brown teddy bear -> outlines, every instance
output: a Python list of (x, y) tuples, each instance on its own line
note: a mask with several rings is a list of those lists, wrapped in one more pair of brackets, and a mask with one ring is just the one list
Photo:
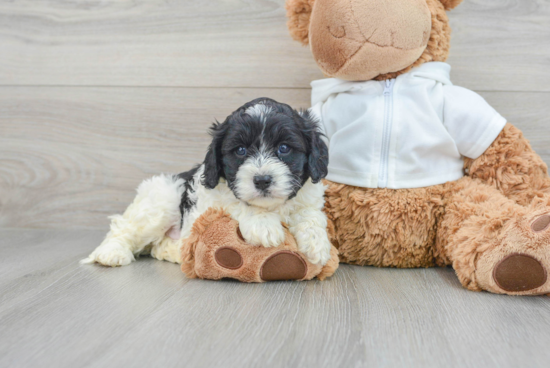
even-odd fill
[(449, 50), (451, 32), (446, 12), (459, 5), (462, 0), (287, 0), (290, 34), (298, 41), (310, 45), (313, 56), (327, 78), (312, 83), (312, 109), (320, 119), (330, 143), (330, 162), (327, 180), (326, 207), (332, 242), (338, 248), (341, 261), (350, 264), (408, 268), (452, 265), (462, 285), (468, 289), (518, 295), (532, 295), (550, 293), (547, 272), (550, 268), (550, 182), (545, 164), (519, 130), (510, 124), (474, 92), (452, 85), (449, 77), (450, 67), (445, 63)]
[(245, 282), (258, 282), (288, 280), (310, 280), (316, 277), (321, 280), (333, 275), (339, 264), (337, 248), (331, 247), (331, 258), (325, 266), (310, 263), (298, 250), (297, 244), (285, 225), (286, 238), (284, 243), (277, 247), (266, 248), (247, 244), (240, 232), (238, 222), (222, 210), (211, 208), (199, 217), (193, 225), (191, 236), (183, 241), (181, 249), (182, 270), (188, 278), (198, 278), (216, 280), (230, 278)]

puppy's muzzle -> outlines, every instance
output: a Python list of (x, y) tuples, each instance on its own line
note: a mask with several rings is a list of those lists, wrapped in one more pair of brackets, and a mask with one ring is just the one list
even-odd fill
[(256, 175), (258, 176), (254, 176), (253, 181), (254, 184), (257, 189), (263, 191), (267, 189), (271, 184), (273, 180), (272, 176), (268, 175)]

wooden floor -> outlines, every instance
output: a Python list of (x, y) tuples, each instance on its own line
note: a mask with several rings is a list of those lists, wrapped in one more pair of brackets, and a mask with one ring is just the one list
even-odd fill
[(0, 261), (0, 367), (317, 367), (548, 367), (550, 357), (550, 297), (513, 297), (471, 292), (461, 287), (452, 269), (399, 270), (349, 266), (342, 266), (334, 277), (324, 282), (276, 282), (265, 284), (245, 284), (229, 281), (216, 282), (185, 279), (177, 265), (144, 257), (130, 266), (114, 269), (77, 263), (103, 238), (103, 232), (95, 230), (1, 230), (0, 235), (2, 254)]
[(548, 367), (550, 357), (550, 297), (512, 297), (467, 291), (461, 287), (452, 269), (395, 270), (366, 267), (342, 266), (334, 277), (324, 282), (278, 282), (248, 285), (230, 281), (215, 282), (185, 279), (177, 265), (144, 257), (130, 266), (114, 269), (77, 263), (103, 238), (103, 232), (96, 230), (14, 230), (0, 230), (1, 256), (0, 261), (0, 367), (317, 367)]
[[(100, 242), (108, 227), (108, 215), (121, 212), (131, 200), (140, 181), (159, 172), (181, 172), (203, 159), (208, 141), (206, 129), (215, 119), (222, 120), (240, 105), (256, 97), (271, 97), (298, 107), (309, 107), (311, 81), (322, 77), (309, 52), (289, 38), (285, 24), (284, 0), (90, 0), (0, 1), (0, 367), (366, 367), (550, 367), (550, 297), (520, 298), (464, 291), (451, 269), (399, 270), (344, 266), (327, 282), (289, 282), (254, 285), (186, 280), (178, 266), (145, 258), (118, 270), (77, 264)], [(450, 60), (453, 83), (479, 92), (506, 118), (521, 129), (547, 164), (550, 158), (550, 0), (467, 0), (449, 15), (454, 32)]]

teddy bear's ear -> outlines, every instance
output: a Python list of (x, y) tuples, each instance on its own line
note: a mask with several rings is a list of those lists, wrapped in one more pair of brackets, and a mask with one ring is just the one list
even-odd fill
[(305, 45), (309, 44), (309, 26), (313, 5), (315, 0), (286, 0), (286, 7), (288, 20), (287, 25), (291, 35), (295, 39)]
[(440, 0), (441, 4), (442, 3), (446, 10), (450, 10), (453, 9), (459, 5), (463, 0)]

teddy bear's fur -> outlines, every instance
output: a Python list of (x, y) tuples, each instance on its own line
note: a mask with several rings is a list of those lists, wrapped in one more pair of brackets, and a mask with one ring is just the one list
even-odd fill
[(325, 266), (310, 263), (305, 256), (301, 255), (293, 237), (285, 226), (286, 237), (284, 243), (277, 247), (267, 248), (246, 244), (239, 230), (239, 223), (222, 210), (211, 208), (199, 217), (193, 225), (191, 236), (183, 241), (181, 248), (182, 271), (190, 278), (197, 278), (215, 280), (230, 278), (245, 282), (260, 282), (282, 280), (310, 280), (316, 277), (321, 280), (333, 275), (338, 267), (338, 253), (335, 247), (331, 248), (331, 258)]
[[(460, 180), (423, 188), (407, 189), (370, 189), (329, 182), (326, 197), (326, 212), (329, 219), (329, 233), (334, 245), (338, 248), (342, 262), (361, 265), (408, 268), (452, 265), (462, 285), (469, 289), (519, 295), (532, 295), (550, 293), (547, 271), (550, 267), (550, 181), (545, 163), (532, 149), (527, 140), (517, 128), (508, 123), (492, 145), (477, 160), (465, 159), (465, 176)], [(349, 68), (332, 75), (326, 63), (323, 47), (318, 45), (314, 57), (326, 75), (353, 80), (357, 78), (383, 80), (394, 78), (428, 61), (446, 61), (449, 52), (450, 29), (446, 12), (460, 4), (461, 0), (425, 0), (431, 15), (432, 24), (430, 36), (424, 51), (415, 61), (397, 71), (385, 72)], [(338, 14), (338, 22), (357, 22), (358, 6), (365, 3), (373, 4), (380, 0), (357, 1), (353, 0), (287, 0), (290, 34), (305, 45), (317, 36), (316, 43), (322, 44), (317, 35), (323, 32), (321, 19), (329, 24), (334, 14)], [(313, 13), (318, 19), (312, 23), (312, 12), (315, 6), (325, 6)], [(386, 3), (405, 3), (410, 0), (392, 0)], [(341, 23), (344, 30), (352, 28), (345, 23)], [(350, 3), (351, 7), (347, 14), (345, 9)], [(362, 19), (366, 24), (373, 19)], [(389, 60), (396, 55), (386, 55)], [(345, 55), (347, 51), (337, 50)], [(333, 30), (332, 37), (338, 36)]]

